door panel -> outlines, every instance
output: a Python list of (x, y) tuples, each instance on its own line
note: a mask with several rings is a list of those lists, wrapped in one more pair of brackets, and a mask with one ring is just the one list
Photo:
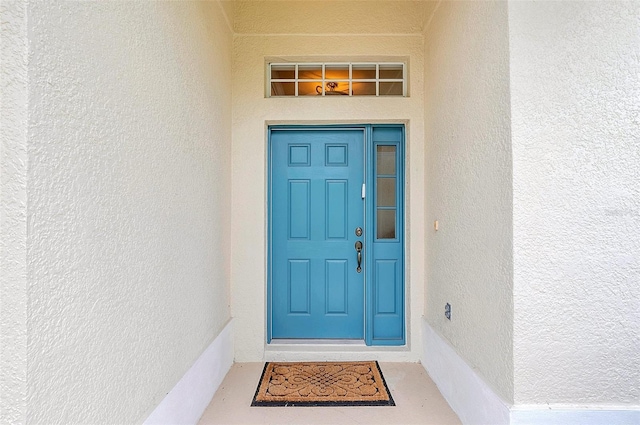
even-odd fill
[(271, 174), (271, 333), (273, 338), (335, 338), (364, 339), (364, 273), (357, 273), (355, 241), (364, 239), (354, 234), (355, 227), (364, 227), (364, 202), (361, 196), (361, 186), (364, 181), (364, 129), (272, 129), (270, 140)]

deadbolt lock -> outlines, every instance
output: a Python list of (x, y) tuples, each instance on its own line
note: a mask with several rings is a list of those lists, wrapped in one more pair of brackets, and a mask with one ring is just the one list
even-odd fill
[(362, 236), (363, 232), (362, 228), (361, 227), (357, 227), (355, 230), (355, 235), (359, 237)]

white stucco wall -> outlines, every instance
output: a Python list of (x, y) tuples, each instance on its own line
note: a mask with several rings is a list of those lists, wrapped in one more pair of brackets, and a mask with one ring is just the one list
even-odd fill
[(32, 1), (29, 6), (29, 111), (27, 197), (28, 330), (28, 423), (140, 423), (175, 384), (223, 328), (229, 318), (230, 170), (231, 114), (231, 32), (216, 2), (136, 2)]
[(28, 79), (27, 72), (28, 49), (27, 38), (27, 1), (5, 1), (0, 4), (0, 223), (0, 423), (7, 424), (23, 423), (25, 418), (27, 333), (26, 250), (27, 218), (26, 187), (27, 155), (26, 151)]
[[(425, 178), (426, 264), (425, 315), (429, 323), (486, 382), (504, 401), (511, 402), (513, 395), (512, 331), (513, 319), (512, 290), (512, 196), (510, 136), (508, 18), (506, 2), (468, 2), (446, 1), (441, 3), (429, 22), (425, 32)], [(444, 317), (445, 303), (452, 305), (451, 322)], [(435, 232), (433, 224), (436, 219), (439, 223), (439, 230)]]
[[(233, 119), (232, 180), (232, 313), (235, 325), (236, 361), (261, 361), (264, 357), (266, 338), (266, 243), (267, 213), (266, 176), (267, 157), (266, 124), (277, 122), (301, 123), (386, 122), (407, 121), (407, 270), (408, 322), (409, 350), (385, 352), (388, 359), (418, 361), (420, 348), (420, 318), (423, 310), (424, 238), (424, 196), (422, 192), (424, 152), (422, 34), (395, 36), (362, 35), (358, 36), (258, 36), (237, 34), (234, 40)], [(265, 57), (301, 57), (320, 55), (326, 60), (357, 57), (404, 56), (409, 58), (410, 97), (404, 98), (313, 97), (307, 98), (265, 98)], [(321, 354), (329, 359), (332, 354)]]
[(623, 405), (640, 405), (640, 122), (640, 2), (509, 2), (512, 107), (514, 216), (514, 344), (515, 398), (516, 404)]

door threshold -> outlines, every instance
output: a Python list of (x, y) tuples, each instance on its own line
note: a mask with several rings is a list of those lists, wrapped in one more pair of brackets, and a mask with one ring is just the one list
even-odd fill
[(360, 339), (287, 339), (284, 338), (280, 339), (272, 339), (270, 346), (279, 345), (336, 345), (341, 346), (345, 345), (354, 346), (366, 346), (364, 340)]
[(265, 344), (263, 360), (279, 362), (314, 361), (365, 361), (376, 360), (386, 362), (417, 362), (420, 358), (406, 346), (367, 346), (363, 340), (321, 339), (272, 339), (271, 343)]

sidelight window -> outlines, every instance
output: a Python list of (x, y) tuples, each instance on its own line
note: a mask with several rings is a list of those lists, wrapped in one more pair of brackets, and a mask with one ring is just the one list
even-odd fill
[(377, 239), (396, 239), (397, 207), (398, 202), (397, 189), (398, 181), (396, 171), (396, 145), (376, 145), (376, 195), (375, 199), (376, 211), (377, 231), (376, 235)]

